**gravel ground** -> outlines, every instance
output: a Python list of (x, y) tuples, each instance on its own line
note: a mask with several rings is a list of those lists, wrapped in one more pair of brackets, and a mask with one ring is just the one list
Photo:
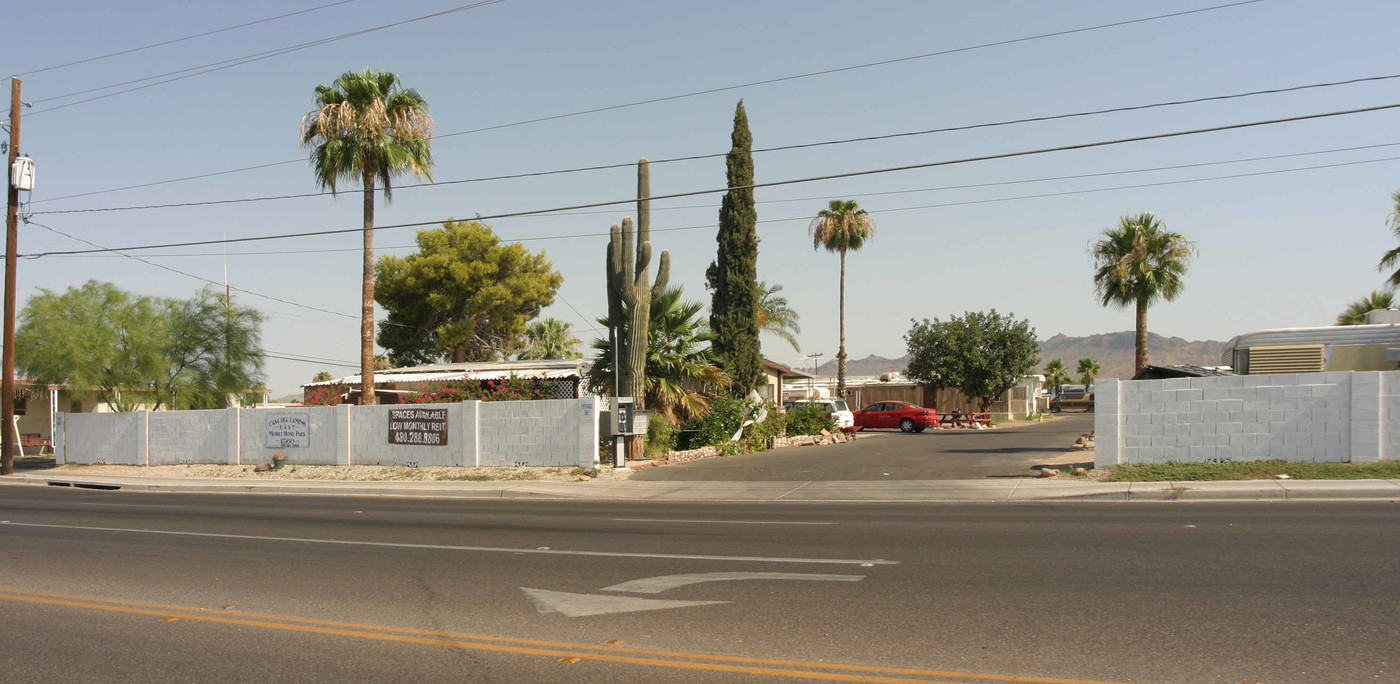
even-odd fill
[(352, 466), (290, 465), (280, 470), (256, 472), (252, 466), (191, 464), (158, 466), (88, 465), (63, 465), (47, 470), (44, 474), (126, 476), (168, 478), (180, 477), (364, 481), (581, 481), (585, 479), (624, 480), (630, 478), (630, 471), (615, 471), (611, 466), (587, 472), (580, 468), (552, 467), (460, 467)]

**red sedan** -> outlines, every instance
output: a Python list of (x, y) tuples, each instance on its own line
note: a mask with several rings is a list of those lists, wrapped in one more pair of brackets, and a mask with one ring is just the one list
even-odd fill
[(856, 428), (898, 428), (904, 432), (921, 432), (931, 426), (936, 426), (940, 423), (937, 411), (931, 408), (925, 408), (905, 402), (897, 401), (883, 401), (871, 405), (853, 414)]

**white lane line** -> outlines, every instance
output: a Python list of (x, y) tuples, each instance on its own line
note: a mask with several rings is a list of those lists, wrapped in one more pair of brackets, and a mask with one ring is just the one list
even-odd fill
[(837, 525), (837, 522), (812, 522), (790, 521), (755, 521), (733, 520), (703, 520), (681, 519), (652, 519), (630, 518), (615, 518), (611, 521), (624, 522), (682, 523), (711, 524), (744, 524), (767, 525)]
[(143, 529), (27, 523), (0, 521), (0, 526), (76, 530), (85, 531), (195, 537), (316, 544), (441, 550), (494, 553), (657, 559), (704, 560), (719, 561), (790, 563), (794, 564), (875, 565), (898, 565), (899, 561), (879, 559), (845, 559), (699, 555), (569, 550), (538, 548), (519, 548), (421, 544), (343, 540), (299, 538)]
[(162, 504), (143, 504), (121, 503), (106, 503), (84, 502), (74, 502), (78, 505), (87, 506), (127, 507), (141, 507), (170, 508), (182, 508), (187, 507), (184, 505)]
[(721, 581), (762, 580), (817, 581), (838, 581), (853, 582), (862, 580), (864, 575), (813, 574), (803, 573), (755, 572), (712, 572), (706, 573), (682, 574), (652, 577), (633, 580), (603, 588), (602, 591), (656, 594), (672, 589), (693, 584)]

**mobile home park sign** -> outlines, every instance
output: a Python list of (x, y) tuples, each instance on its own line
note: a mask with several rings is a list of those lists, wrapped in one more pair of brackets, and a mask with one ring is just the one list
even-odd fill
[(309, 428), (310, 412), (295, 412), (268, 416), (266, 428), (266, 447), (274, 448), (310, 447), (310, 432)]
[(389, 444), (410, 445), (443, 446), (448, 445), (448, 408), (390, 408), (389, 413), (389, 425), (388, 440)]

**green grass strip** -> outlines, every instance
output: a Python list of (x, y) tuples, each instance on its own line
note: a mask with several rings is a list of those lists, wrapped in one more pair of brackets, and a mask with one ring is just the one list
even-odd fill
[(1400, 461), (1387, 461), (1372, 463), (1318, 463), (1277, 460), (1223, 463), (1194, 463), (1172, 462), (1157, 464), (1124, 464), (1111, 467), (1111, 474), (1101, 480), (1107, 482), (1255, 480), (1260, 479), (1273, 479), (1276, 474), (1287, 474), (1291, 479), (1316, 480), (1393, 479), (1400, 478)]

